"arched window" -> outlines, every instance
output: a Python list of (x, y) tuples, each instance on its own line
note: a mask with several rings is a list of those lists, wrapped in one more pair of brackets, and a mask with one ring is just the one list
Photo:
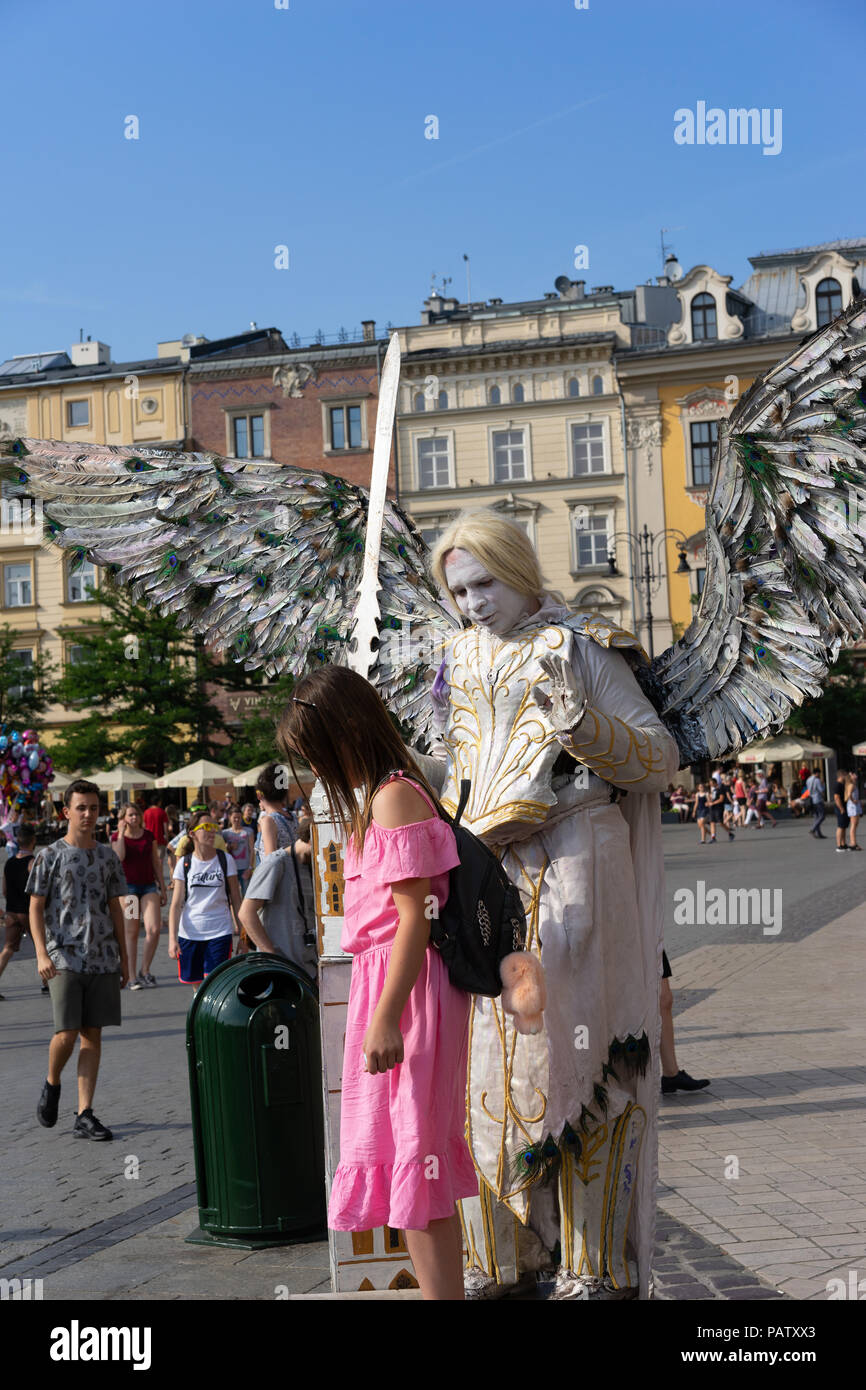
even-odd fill
[(513, 385), (512, 392), (512, 403), (523, 403), (525, 399), (525, 394), (523, 385), (519, 382), (518, 382)]
[(438, 409), (448, 409), (448, 396), (447, 391), (443, 389), (438, 393)]
[(423, 412), (425, 409), (425, 397), (423, 391), (419, 391), (414, 395), (413, 402), (413, 412)]
[(569, 379), (567, 387), (567, 393), (569, 397), (574, 398), (580, 396), (580, 388), (578, 379), (575, 376)]
[(818, 327), (828, 324), (842, 312), (842, 295), (840, 283), (834, 278), (825, 278), (816, 287), (816, 300), (817, 322)]
[(692, 337), (694, 341), (717, 338), (716, 307), (714, 298), (705, 292), (694, 297), (691, 304)]
[(578, 603), (581, 608), (597, 608), (614, 601), (612, 595), (604, 589), (589, 589), (580, 594), (578, 598)]
[(501, 402), (501, 392), (499, 386), (494, 385), (489, 388), (488, 399), (490, 405), (499, 405)]
[(602, 377), (597, 375), (593, 378), (592, 385), (592, 393), (595, 395), (599, 395), (604, 393), (604, 383)]

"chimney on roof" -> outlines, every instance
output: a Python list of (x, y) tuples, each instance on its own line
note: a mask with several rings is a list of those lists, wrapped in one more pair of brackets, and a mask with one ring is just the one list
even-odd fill
[(375, 341), (375, 320), (364, 320), (362, 322), (363, 342), (371, 342)]
[(69, 356), (73, 366), (98, 366), (111, 364), (111, 351), (110, 346), (98, 341), (93, 342), (88, 335), (87, 340), (74, 343), (69, 350)]

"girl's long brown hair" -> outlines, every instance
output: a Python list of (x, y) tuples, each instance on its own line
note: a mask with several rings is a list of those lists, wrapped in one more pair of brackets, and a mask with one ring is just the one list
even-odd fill
[[(372, 800), (381, 781), (397, 768), (407, 773), (427, 791), (438, 809), (439, 800), (399, 735), (378, 693), (363, 677), (343, 666), (325, 665), (300, 679), (295, 689), (296, 699), (290, 700), (277, 725), (277, 745), (289, 760), (296, 781), (300, 784), (292, 758), (294, 752), (311, 765), (323, 786), (334, 818), (352, 838), (359, 854), (370, 822)], [(362, 789), (362, 805), (358, 804), (355, 787)]]

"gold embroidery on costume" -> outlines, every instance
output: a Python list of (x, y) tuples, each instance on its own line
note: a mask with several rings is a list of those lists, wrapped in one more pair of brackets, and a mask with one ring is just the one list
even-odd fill
[(559, 743), (551, 726), (542, 716), (532, 696), (533, 688), (548, 682), (538, 663), (541, 657), (557, 651), (570, 660), (573, 635), (565, 628), (545, 624), (512, 642), (500, 644), (504, 651), (498, 662), (482, 648), (491, 635), (471, 628), (453, 640), (449, 662), (451, 709), (449, 726), (442, 740), (449, 753), (449, 771), (441, 797), (444, 808), (453, 814), (458, 804), (460, 781), (467, 778), (472, 784), (464, 821), (479, 836), (512, 820), (527, 825), (543, 823), (557, 799), (550, 786), (550, 771), (559, 753)]
[[(586, 710), (583, 720), (570, 736), (562, 735), (559, 741), (575, 757), (603, 779), (621, 785), (631, 786), (664, 772), (666, 765), (666, 750), (641, 729), (625, 724), (621, 719), (600, 714), (596, 709), (591, 707)], [(629, 764), (633, 764), (629, 775), (623, 775), (621, 770), (628, 768)]]

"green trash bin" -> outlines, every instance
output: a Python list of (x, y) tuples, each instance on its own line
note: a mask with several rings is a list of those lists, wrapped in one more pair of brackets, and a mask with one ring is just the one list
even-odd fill
[(245, 1249), (285, 1243), (323, 1233), (326, 1225), (321, 1047), (317, 988), (305, 973), (276, 954), (255, 952), (222, 963), (208, 976), (195, 995), (187, 1016), (187, 1045), (200, 1230), (186, 1239), (193, 1243), (242, 1245)]

